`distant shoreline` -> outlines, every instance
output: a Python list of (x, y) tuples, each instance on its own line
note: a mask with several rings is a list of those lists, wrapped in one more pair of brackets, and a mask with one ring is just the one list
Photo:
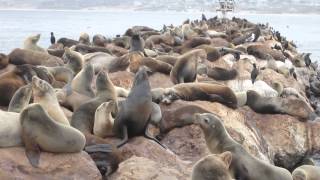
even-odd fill
[[(179, 13), (183, 14), (194, 13), (204, 13), (215, 14), (218, 12), (206, 11), (199, 11), (195, 10), (185, 11), (161, 10), (154, 11), (129, 9), (123, 10), (123, 8), (113, 8), (93, 9), (47, 9), (27, 8), (0, 8), (0, 11), (48, 11), (69, 12), (120, 12), (141, 13)], [(308, 13), (296, 12), (298, 13), (291, 12), (293, 13), (288, 12), (284, 13), (274, 12), (251, 11), (236, 11), (233, 13), (228, 13), (234, 15), (241, 14), (239, 15), (246, 14), (251, 14), (272, 15), (300, 15), (298, 16), (309, 15), (307, 16), (313, 15), (320, 16), (320, 12), (318, 13), (312, 12)]]

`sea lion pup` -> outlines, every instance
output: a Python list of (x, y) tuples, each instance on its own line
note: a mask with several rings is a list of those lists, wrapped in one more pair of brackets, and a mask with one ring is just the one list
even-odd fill
[(64, 47), (69, 47), (69, 48), (75, 45), (79, 44), (79, 42), (75, 40), (67, 38), (61, 38), (56, 42), (62, 44), (63, 44)]
[(0, 130), (0, 147), (2, 148), (7, 147), (11, 147), (22, 146), (23, 144), (21, 137), (21, 126), (19, 118), (20, 114), (18, 113), (12, 112), (8, 112), (0, 110), (0, 125), (1, 123)]
[(120, 147), (127, 143), (128, 139), (135, 136), (143, 135), (147, 138), (152, 140), (164, 147), (159, 141), (152, 137), (148, 133), (148, 125), (150, 121), (157, 121), (158, 117), (158, 112), (153, 112), (154, 108), (152, 101), (152, 98), (150, 90), (150, 85), (148, 80), (148, 76), (145, 68), (142, 66), (136, 74), (134, 79), (133, 86), (128, 96), (125, 101), (121, 105), (120, 110), (115, 119), (113, 128), (113, 132), (117, 137), (122, 138), (121, 142), (116, 147)]
[(20, 118), (22, 129), (22, 137), (25, 147), (26, 151), (26, 155), (31, 165), (35, 167), (39, 166), (40, 154), (40, 149), (47, 152), (58, 153), (71, 153), (80, 152), (84, 148), (86, 140), (84, 136), (81, 132), (74, 128), (64, 124), (56, 122), (44, 109), (40, 104), (36, 103), (30, 105), (21, 112)]
[(320, 178), (320, 167), (309, 165), (304, 165), (295, 169), (292, 173), (293, 180), (319, 180)]
[(96, 109), (103, 103), (112, 100), (117, 102), (117, 96), (115, 88), (113, 84), (109, 78), (108, 74), (103, 71), (102, 71), (98, 74), (97, 78), (96, 83), (97, 92), (96, 97), (83, 104), (79, 106), (79, 108), (75, 110), (72, 116), (71, 125), (79, 130), (85, 134), (92, 134), (94, 125), (95, 115)]
[(41, 52), (28, 50), (16, 48), (8, 55), (9, 57), (9, 63), (16, 65), (29, 64), (33, 65), (37, 65), (50, 66), (50, 67), (55, 66), (60, 66), (64, 64), (64, 63), (60, 58)]
[(250, 91), (247, 91), (247, 101), (246, 105), (247, 105), (254, 111), (258, 113), (265, 114), (286, 114), (300, 118), (305, 120), (309, 118), (311, 118), (314, 113), (312, 109), (308, 106), (306, 102), (300, 99), (292, 98), (288, 98), (286, 99), (278, 97), (263, 97), (261, 96), (256, 92), (252, 90), (248, 90)]
[(90, 45), (90, 39), (89, 34), (88, 34), (84, 32), (83, 31), (80, 35), (79, 40), (78, 39), (79, 43), (83, 44)]
[(222, 80), (222, 81), (235, 79), (237, 77), (238, 73), (239, 72), (235, 69), (233, 69), (229, 70), (218, 67), (210, 68), (208, 66), (207, 71), (207, 76), (216, 80)]
[(171, 81), (175, 84), (191, 82), (194, 82), (196, 79), (198, 62), (202, 62), (206, 60), (207, 56), (206, 52), (204, 50), (200, 49), (196, 49), (188, 52), (179, 57), (179, 58), (173, 67), (170, 73), (170, 77)]
[(45, 81), (38, 78), (39, 77), (33, 76), (32, 79), (32, 84), (33, 102), (35, 103), (39, 103), (48, 113), (54, 120), (62, 124), (64, 124), (70, 126), (69, 122), (67, 118), (63, 112), (60, 106), (54, 90), (52, 86)]
[(0, 69), (2, 69), (8, 66), (9, 62), (9, 57), (6, 55), (2, 53), (0, 53)]
[(232, 179), (229, 173), (229, 169), (232, 159), (232, 153), (228, 151), (227, 151), (220, 154), (215, 154), (209, 155), (201, 159), (193, 166), (192, 175), (192, 180), (232, 180)]
[(47, 51), (39, 46), (37, 44), (39, 40), (41, 35), (39, 34), (36, 35), (27, 37), (24, 42), (23, 45), (24, 48), (22, 49), (34, 51), (38, 51), (43, 53), (47, 53)]
[(140, 34), (135, 34), (131, 37), (130, 42), (130, 50), (129, 52), (137, 51), (144, 52), (144, 50), (145, 42), (143, 38), (141, 38)]
[(84, 59), (83, 61), (83, 56), (79, 53), (70, 49), (71, 48), (65, 48), (65, 51), (63, 57), (64, 62), (66, 63), (65, 66), (66, 67), (70, 69), (74, 72), (74, 75), (78, 74), (78, 72), (82, 70)]
[(202, 114), (195, 114), (195, 122), (193, 123), (200, 125), (201, 129), (202, 129), (205, 136), (206, 143), (211, 153), (219, 154), (229, 150), (232, 154), (232, 158), (230, 166), (229, 171), (233, 179), (260, 180), (293, 180), (289, 171), (283, 168), (277, 167), (262, 161), (254, 157), (247, 152), (240, 144), (233, 140), (227, 131), (222, 123), (220, 118), (213, 114), (207, 113)]
[(112, 130), (114, 122), (114, 118), (112, 117), (112, 113), (117, 114), (118, 109), (117, 108), (117, 102), (115, 101), (111, 101), (103, 103), (96, 109), (95, 113), (95, 117), (93, 129), (93, 134), (102, 138), (105, 138), (109, 136), (112, 136), (113, 134)]
[(94, 71), (93, 66), (91, 63), (87, 63), (89, 64), (84, 65), (83, 69), (74, 77), (71, 83), (71, 89), (81, 94), (85, 95), (89, 97), (94, 97), (95, 95), (91, 86), (94, 76)]
[(232, 90), (228, 87), (224, 85), (219, 84), (199, 83), (185, 83), (181, 84), (178, 84), (170, 88), (165, 89), (160, 101), (166, 104), (170, 104), (174, 101), (180, 99), (187, 101), (192, 101), (201, 100), (205, 101), (218, 102), (232, 108), (236, 108), (237, 106), (237, 100), (236, 96)]
[(28, 105), (30, 101), (32, 93), (32, 89), (30, 84), (23, 86), (18, 89), (13, 96), (9, 104), (8, 111), (9, 112), (13, 112), (20, 113), (20, 111)]

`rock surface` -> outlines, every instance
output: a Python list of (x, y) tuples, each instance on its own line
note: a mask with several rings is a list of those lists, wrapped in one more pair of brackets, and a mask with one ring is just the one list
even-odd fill
[(86, 152), (67, 154), (56, 154), (41, 152), (39, 167), (37, 168), (32, 167), (27, 158), (25, 154), (24, 148), (8, 148), (6, 149), (0, 149), (1, 158), (0, 159), (0, 179), (37, 180), (49, 179), (80, 180), (98, 180), (102, 179), (101, 175), (99, 171), (90, 157)]

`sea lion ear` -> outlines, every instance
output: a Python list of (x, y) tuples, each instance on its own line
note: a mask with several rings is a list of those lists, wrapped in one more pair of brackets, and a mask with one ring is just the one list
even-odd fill
[(228, 151), (225, 152), (219, 155), (222, 160), (229, 169), (230, 164), (231, 166), (232, 158), (232, 153)]

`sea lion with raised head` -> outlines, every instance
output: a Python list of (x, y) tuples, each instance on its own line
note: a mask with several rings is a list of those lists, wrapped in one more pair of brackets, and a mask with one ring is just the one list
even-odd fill
[(113, 130), (114, 118), (112, 117), (112, 113), (115, 114), (117, 114), (118, 109), (117, 104), (117, 102), (112, 100), (112, 101), (107, 102), (103, 103), (96, 109), (95, 116), (94, 124), (93, 129), (93, 134), (102, 138), (105, 138), (113, 135), (112, 128)]
[(70, 49), (71, 48), (65, 48), (65, 50), (64, 54), (62, 58), (66, 64), (65, 63), (65, 67), (69, 68), (70, 69), (74, 72), (74, 76), (75, 75), (82, 69), (84, 60), (83, 61), (83, 56), (79, 53)]
[(63, 112), (59, 104), (57, 97), (53, 88), (50, 84), (43, 80), (42, 80), (35, 76), (33, 76), (32, 79), (32, 85), (33, 101), (34, 103), (38, 103), (47, 111), (51, 118), (58, 122), (69, 126), (70, 124), (67, 118)]
[(22, 49), (28, 50), (41, 52), (43, 53), (47, 53), (47, 51), (39, 46), (37, 44), (39, 40), (41, 35), (39, 34), (31, 36), (30, 36), (26, 38), (23, 45), (24, 45), (24, 48)]
[(135, 34), (131, 37), (130, 42), (130, 52), (137, 51), (144, 52), (144, 49), (145, 43), (143, 38), (141, 38), (140, 34)]
[(94, 76), (94, 71), (93, 66), (91, 63), (87, 63), (89, 64), (84, 65), (83, 69), (74, 77), (71, 83), (71, 86), (72, 90), (89, 97), (94, 97), (95, 95), (91, 86)]
[(78, 39), (79, 43), (83, 44), (90, 45), (90, 39), (89, 34), (88, 34), (84, 32), (83, 31), (80, 35), (79, 40)]
[(150, 86), (148, 79), (148, 76), (145, 68), (142, 66), (136, 74), (134, 79), (133, 86), (128, 96), (125, 101), (121, 104), (119, 112), (115, 119), (113, 128), (113, 132), (117, 137), (122, 138), (121, 142), (116, 147), (120, 147), (127, 143), (128, 139), (135, 136), (143, 135), (147, 138), (152, 140), (164, 147), (159, 141), (152, 137), (148, 133), (148, 124), (155, 119), (159, 118), (157, 112), (153, 112), (152, 95), (151, 97)]
[(196, 80), (197, 70), (197, 66), (199, 61), (201, 62), (205, 61), (207, 57), (205, 51), (201, 49), (197, 49), (188, 52), (179, 57), (179, 58), (173, 67), (171, 71), (170, 76), (171, 81), (175, 84), (191, 82), (193, 82)]
[(292, 177), (289, 171), (283, 168), (278, 167), (274, 166), (256, 158), (251, 155), (238, 143), (232, 138), (226, 130), (220, 118), (213, 114), (209, 113), (202, 114), (195, 114), (195, 124), (199, 124), (205, 136), (206, 143), (211, 153), (219, 154), (229, 150), (232, 154), (232, 159), (229, 168), (230, 173), (234, 179), (258, 180), (292, 180)]
[(18, 89), (13, 96), (9, 104), (8, 111), (9, 112), (13, 112), (20, 113), (20, 111), (26, 107), (29, 103), (31, 98), (32, 93), (32, 89), (30, 84), (23, 86)]
[(81, 132), (74, 128), (68, 125), (57, 122), (50, 116), (40, 104), (35, 103), (30, 105), (21, 112), (20, 118), (22, 129), (22, 138), (25, 145), (26, 151), (26, 155), (28, 159), (32, 166), (37, 167), (39, 163), (40, 157), (40, 149), (47, 152), (58, 153), (71, 153), (80, 152), (84, 148), (86, 141), (85, 137)]
[(232, 180), (230, 173), (229, 175), (229, 170), (228, 170), (231, 164), (232, 158), (232, 153), (228, 151), (227, 151), (220, 154), (212, 154), (205, 157), (201, 159), (193, 166), (192, 175), (192, 180)]
[(223, 104), (232, 108), (236, 108), (237, 106), (237, 100), (236, 96), (232, 90), (228, 87), (224, 85), (219, 84), (199, 83), (182, 83), (184, 84), (179, 84), (174, 86), (170, 88), (166, 88), (163, 92), (163, 93), (160, 97), (162, 102), (166, 104), (170, 104), (174, 101), (180, 99), (187, 101), (203, 100), (204, 101), (218, 102)]

